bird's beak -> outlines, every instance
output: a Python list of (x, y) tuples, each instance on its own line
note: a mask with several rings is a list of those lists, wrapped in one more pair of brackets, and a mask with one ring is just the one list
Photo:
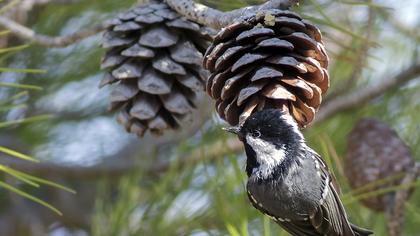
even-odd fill
[(238, 126), (233, 126), (231, 127), (223, 127), (222, 129), (225, 131), (236, 134), (238, 135), (240, 132), (240, 127)]

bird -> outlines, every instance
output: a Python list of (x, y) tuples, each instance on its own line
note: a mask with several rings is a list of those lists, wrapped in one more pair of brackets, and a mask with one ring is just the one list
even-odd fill
[(249, 116), (241, 125), (223, 128), (227, 131), (238, 135), (239, 140), (243, 142), (245, 151), (247, 157), (245, 170), (248, 177), (246, 188), (249, 200), (256, 209), (268, 216), (290, 234), (294, 236), (316, 236), (320, 235), (335, 236), (363, 236), (373, 234), (373, 232), (350, 223), (345, 210), (337, 192), (334, 179), (327, 166), (318, 154), (306, 144), (304, 137), (293, 118), (288, 113), (275, 109), (264, 109)]

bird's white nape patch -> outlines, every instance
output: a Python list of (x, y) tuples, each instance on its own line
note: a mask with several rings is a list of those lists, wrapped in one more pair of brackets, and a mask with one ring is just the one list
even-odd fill
[(285, 113), (281, 115), (281, 119), (282, 119), (289, 125), (290, 125), (295, 133), (298, 134), (302, 142), (303, 140), (304, 142), (304, 138), (301, 132), (298, 127), (297, 123), (292, 116), (286, 113)]
[(249, 144), (256, 154), (256, 158), (259, 165), (258, 170), (258, 174), (263, 178), (269, 177), (272, 173), (276, 166), (282, 163), (285, 158), (287, 154), (284, 146), (278, 149), (272, 144), (260, 138), (254, 137), (247, 133), (246, 138), (247, 144)]

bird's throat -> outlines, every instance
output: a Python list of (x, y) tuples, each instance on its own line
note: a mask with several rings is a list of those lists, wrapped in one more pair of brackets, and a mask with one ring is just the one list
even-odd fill
[[(247, 153), (248, 158), (255, 158), (254, 165), (252, 169), (252, 174), (256, 174), (261, 178), (267, 178), (272, 176), (274, 172), (279, 168), (276, 168), (282, 165), (282, 164), (288, 156), (288, 154), (285, 147), (278, 147), (268, 142), (261, 139), (251, 137), (247, 137), (247, 145), (253, 150)], [(247, 164), (253, 163), (248, 161)]]

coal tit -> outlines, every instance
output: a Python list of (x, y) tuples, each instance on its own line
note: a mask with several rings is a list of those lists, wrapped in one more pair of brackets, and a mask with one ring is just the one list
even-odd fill
[(249, 200), (256, 209), (267, 215), (292, 235), (299, 236), (317, 235), (340, 236), (361, 236), (373, 234), (372, 232), (349, 223), (346, 213), (333, 184), (333, 177), (328, 171), (327, 167), (317, 153), (305, 144), (305, 140), (296, 123), (291, 116), (276, 109), (266, 109), (253, 114), (239, 127), (224, 128), (225, 130), (237, 134), (244, 144), (247, 157), (246, 172), (248, 176), (247, 191)]

